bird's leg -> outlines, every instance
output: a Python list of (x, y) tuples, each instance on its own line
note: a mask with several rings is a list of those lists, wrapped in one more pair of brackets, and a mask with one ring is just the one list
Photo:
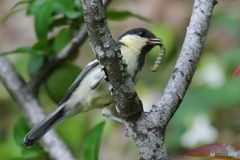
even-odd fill
[(119, 122), (122, 123), (124, 123), (124, 121), (120, 118), (112, 114), (110, 109), (107, 107), (106, 107), (102, 109), (102, 115), (109, 118)]
[(111, 115), (103, 115), (105, 116), (116, 121), (121, 122), (119, 123), (124, 123), (122, 119), (113, 115), (109, 114)]
[(106, 107), (102, 109), (102, 115), (109, 118), (124, 124), (127, 126), (126, 127), (124, 131), (125, 136), (130, 137), (132, 134), (131, 128), (130, 130), (129, 127), (125, 124), (127, 123), (124, 123), (124, 120), (112, 114), (110, 109), (107, 107)]

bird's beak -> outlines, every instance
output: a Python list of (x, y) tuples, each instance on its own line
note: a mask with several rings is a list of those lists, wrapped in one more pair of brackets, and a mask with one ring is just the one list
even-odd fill
[(159, 38), (150, 38), (152, 39), (148, 39), (146, 42), (146, 43), (154, 45), (163, 45), (163, 40)]

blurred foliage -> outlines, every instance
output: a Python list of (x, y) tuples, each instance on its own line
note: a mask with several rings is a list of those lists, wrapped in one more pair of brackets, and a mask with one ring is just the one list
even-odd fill
[[(210, 117), (211, 123), (218, 131), (218, 136), (215, 141), (219, 141), (228, 143), (239, 148), (239, 129), (240, 122), (239, 118), (240, 110), (240, 90), (239, 86), (240, 80), (239, 76), (233, 78), (233, 74), (235, 70), (240, 64), (240, 49), (239, 45), (240, 41), (240, 19), (239, 8), (240, 2), (234, 0), (225, 2), (219, 0), (219, 4), (215, 7), (211, 22), (207, 39), (198, 67), (191, 85), (180, 107), (171, 120), (167, 128), (166, 134), (166, 143), (170, 153), (174, 157), (188, 150), (181, 142), (183, 134), (190, 129), (195, 118), (200, 114), (205, 114)], [(190, 15), (190, 7), (193, 3), (189, 1), (184, 2), (184, 9), (179, 13), (179, 6), (182, 2), (164, 0), (160, 2), (164, 7), (150, 5), (150, 2), (145, 2), (144, 7), (129, 4), (134, 4), (138, 1), (128, 1), (114, 2), (106, 13), (109, 19), (115, 22), (109, 22), (117, 31), (122, 29), (142, 26), (150, 29), (158, 37), (164, 40), (167, 52), (159, 69), (155, 74), (150, 71), (159, 52), (159, 48), (155, 47), (149, 55), (147, 56), (141, 79), (137, 85), (136, 88), (140, 96), (147, 105), (152, 105), (159, 99), (171, 73), (181, 48), (184, 37), (185, 31)], [(48, 58), (60, 52), (67, 43), (76, 33), (79, 27), (83, 24), (83, 20), (81, 6), (78, 0), (23, 0), (18, 2), (6, 16), (1, 19), (7, 23), (8, 18), (22, 10), (26, 11), (27, 16), (33, 16), (36, 36), (38, 40), (29, 46), (17, 47), (11, 51), (4, 53), (9, 55), (14, 53), (17, 58), (11, 60), (17, 69), (23, 76), (27, 80), (36, 73)], [(24, 120), (18, 120), (21, 114), (2, 85), (0, 87), (1, 92), (0, 99), (0, 159), (7, 159), (11, 158), (15, 159), (40, 158), (45, 156), (38, 145), (30, 149), (25, 149), (18, 145), (24, 134), (29, 130)], [(55, 128), (66, 143), (72, 150), (77, 159), (84, 159), (83, 143), (89, 132), (94, 126), (104, 119), (97, 110), (70, 118)], [(47, 112), (52, 111), (81, 69), (72, 63), (76, 60), (78, 53), (74, 53), (76, 54), (54, 72), (40, 89), (40, 99)], [(124, 125), (108, 120), (107, 121), (103, 134), (99, 155), (103, 159), (136, 159), (138, 152), (134, 142), (130, 139), (123, 137)], [(154, 14), (145, 19), (145, 13), (141, 12), (148, 6), (162, 8), (157, 10), (150, 10)], [(80, 61), (84, 64), (91, 51), (89, 49), (81, 50)], [(174, 25), (172, 21), (179, 21), (179, 14), (185, 13), (187, 16), (181, 19), (181, 23)], [(193, 148), (203, 144), (199, 141)], [(127, 28), (122, 24), (129, 22)], [(125, 8), (132, 7), (130, 11)], [(170, 17), (173, 12), (174, 18)], [(122, 4), (124, 9), (120, 9)], [(148, 11), (146, 8), (146, 16)], [(176, 6), (175, 10), (172, 8)]]
[(115, 20), (119, 21), (120, 20), (124, 20), (131, 17), (134, 17), (147, 22), (150, 22), (150, 20), (142, 16), (132, 13), (128, 11), (121, 11), (111, 10), (107, 10), (106, 15), (108, 20)]
[(44, 152), (40, 146), (41, 145), (36, 145), (31, 148), (31, 150), (30, 150), (23, 145), (22, 141), (24, 137), (29, 130), (30, 128), (25, 120), (26, 119), (21, 118), (15, 125), (14, 130), (13, 128), (13, 133), (14, 139), (19, 148), (17, 149), (20, 151), (20, 155), (22, 156), (11, 158), (6, 159), (9, 160), (39, 160), (48, 159), (46, 158), (47, 156), (45, 152)]
[(105, 125), (105, 122), (102, 122), (100, 123), (93, 129), (92, 130), (89, 134), (84, 141), (84, 154), (85, 160), (98, 160), (99, 150), (99, 149), (101, 142), (102, 135), (103, 129)]
[[(182, 152), (184, 148), (180, 142), (182, 135), (190, 126), (192, 120), (199, 114), (207, 114), (211, 119), (213, 126), (217, 128), (219, 134), (216, 138), (216, 141), (226, 142), (236, 146), (239, 148), (239, 138), (235, 138), (239, 133), (238, 127), (240, 123), (239, 117), (236, 117), (234, 113), (240, 113), (240, 89), (239, 85), (240, 81), (239, 77), (234, 79), (233, 75), (234, 71), (240, 63), (240, 51), (239, 44), (240, 40), (239, 35), (240, 16), (236, 10), (232, 10), (229, 8), (228, 10), (224, 9), (218, 9), (213, 15), (205, 48), (193, 80), (191, 85), (179, 109), (169, 123), (166, 134), (166, 142), (168, 147), (172, 148), (173, 152)], [(226, 138), (224, 132), (231, 132), (230, 136)], [(213, 78), (213, 82), (209, 81), (209, 78)], [(201, 145), (200, 141), (195, 147)], [(221, 76), (218, 76), (219, 72), (220, 71)], [(198, 134), (204, 134), (203, 132)], [(214, 65), (214, 70), (212, 67)]]

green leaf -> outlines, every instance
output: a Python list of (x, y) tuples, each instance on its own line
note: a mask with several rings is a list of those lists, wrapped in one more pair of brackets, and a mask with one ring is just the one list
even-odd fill
[(46, 50), (46, 49), (48, 45), (48, 40), (46, 39), (41, 39), (41, 40), (34, 44), (33, 47), (34, 49), (39, 50)]
[(70, 63), (64, 63), (63, 65), (59, 67), (56, 71), (55, 70), (47, 80), (45, 84), (45, 85), (47, 92), (52, 100), (57, 103), (59, 103), (67, 91), (78, 75), (81, 71), (78, 67)]
[(50, 26), (54, 19), (54, 15), (52, 15), (53, 9), (54, 4), (57, 3), (57, 0), (34, 0), (29, 7), (27, 14), (32, 14), (35, 16), (34, 19), (35, 31), (38, 39), (45, 39), (47, 38), (47, 34)]
[(50, 27), (51, 28), (57, 27), (65, 25), (69, 22), (69, 19), (68, 18), (64, 16), (65, 17), (61, 17), (54, 20)]
[(77, 0), (72, 0), (72, 5), (73, 3), (76, 9), (77, 10), (82, 11), (82, 8), (81, 1)]
[(54, 41), (53, 47), (54, 45), (54, 51), (57, 53), (63, 49), (68, 43), (72, 38), (74, 36), (72, 32), (69, 28), (63, 28), (63, 30), (62, 28), (56, 37)]
[(105, 125), (105, 122), (102, 122), (100, 123), (93, 129), (92, 130), (89, 134), (84, 142), (84, 154), (85, 160), (98, 160), (99, 147), (100, 147), (101, 140), (103, 129)]
[(46, 39), (42, 39), (36, 43), (31, 47), (21, 47), (15, 50), (1, 53), (0, 56), (3, 56), (11, 54), (31, 54), (41, 56), (48, 57), (56, 53), (56, 52), (53, 51), (53, 39), (49, 39), (49, 40)]
[(22, 7), (24, 8), (19, 8), (11, 11), (2, 18), (0, 20), (3, 25), (10, 17), (11, 17), (17, 13), (21, 11), (26, 9), (26, 7)]
[(33, 48), (39, 52), (37, 53), (42, 53), (40, 54), (36, 54), (39, 55), (47, 57), (51, 57), (49, 56), (56, 54), (56, 52), (54, 52), (53, 45), (53, 38), (49, 39), (43, 39), (39, 40), (36, 44), (34, 44)]
[(31, 149), (25, 147), (24, 149), (23, 147), (21, 153), (22, 157), (23, 157), (28, 160), (41, 160), (45, 158), (43, 157), (47, 157), (46, 153), (44, 152), (42, 148), (38, 145), (34, 145), (36, 146), (31, 147)]
[(13, 134), (15, 142), (21, 147), (21, 156), (23, 157), (17, 157), (9, 159), (10, 160), (36, 160), (45, 159), (42, 157), (46, 157), (46, 155), (42, 148), (38, 145), (36, 145), (30, 149), (25, 147), (22, 142), (25, 136), (28, 132), (30, 129), (25, 119), (24, 118), (20, 118), (18, 122), (15, 125), (13, 130)]
[(13, 9), (23, 4), (28, 4), (32, 2), (34, 0), (23, 0), (18, 2), (11, 8)]
[(42, 55), (45, 53), (39, 50), (37, 50), (33, 47), (21, 47), (17, 49), (12, 51), (6, 52), (1, 53), (0, 56), (3, 56), (11, 54), (31, 54)]
[(111, 20), (124, 20), (131, 17), (137, 18), (143, 21), (149, 22), (152, 21), (144, 17), (133, 13), (128, 11), (121, 11), (111, 10), (107, 10), (106, 14), (108, 19)]
[(5, 160), (26, 160), (26, 158), (22, 157), (15, 157), (13, 158), (9, 158)]
[(39, 10), (39, 11), (35, 13), (35, 17), (34, 21), (35, 27), (35, 31), (38, 38), (39, 39), (46, 39), (47, 37), (48, 30), (51, 23), (53, 22), (52, 11), (51, 0), (48, 5), (48, 3), (46, 4), (42, 4), (44, 5), (39, 6), (41, 10)]
[(40, 68), (43, 64), (44, 62), (44, 57), (37, 55), (32, 55), (29, 61), (28, 66), (28, 72), (31, 77), (35, 75), (35, 74)]
[(82, 10), (81, 8), (75, 9), (76, 6), (75, 5), (73, 2), (64, 0), (59, 0), (58, 3), (55, 3), (55, 8), (54, 8), (56, 12), (61, 13), (62, 13), (68, 17), (68, 18), (73, 19), (81, 16), (82, 14)]
[(22, 142), (23, 139), (26, 134), (29, 130), (30, 129), (25, 119), (23, 118), (21, 118), (15, 125), (13, 130), (13, 134), (15, 142), (21, 147), (25, 147), (24, 146)]
[(28, 132), (30, 129), (25, 119), (24, 118), (20, 118), (18, 122), (15, 125), (13, 130), (13, 134), (15, 142), (21, 147), (21, 157), (16, 157), (8, 159), (9, 160), (38, 160), (43, 159), (47, 156), (43, 150), (39, 145), (36, 145), (30, 149), (25, 147), (22, 142), (25, 136)]
[(28, 11), (27, 14), (33, 14), (35, 17), (34, 21), (35, 25), (35, 31), (38, 38), (39, 39), (46, 38), (47, 36), (47, 34), (51, 28), (52, 27), (50, 27), (56, 18), (54, 17), (58, 17), (55, 15), (64, 15), (71, 19), (73, 19), (81, 16), (82, 14), (82, 10), (79, 6), (76, 1), (70, 0), (35, 0), (30, 6)]

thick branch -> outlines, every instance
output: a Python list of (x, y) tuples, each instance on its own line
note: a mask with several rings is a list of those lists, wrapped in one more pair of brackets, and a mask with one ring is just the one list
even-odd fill
[[(25, 83), (21, 76), (20, 76), (10, 63), (7, 58), (3, 57), (0, 57), (0, 80), (7, 89), (16, 102), (19, 106), (22, 112), (30, 123), (33, 125), (35, 125), (40, 121), (46, 116), (44, 112), (37, 99), (30, 93), (26, 90)], [(44, 150), (46, 151), (53, 160), (65, 160), (67, 159), (72, 160), (74, 159), (71, 153), (68, 149), (64, 143), (59, 137), (55, 131), (53, 130), (43, 137), (42, 140)]]
[(120, 116), (124, 119), (129, 119), (136, 116), (133, 116), (142, 112), (142, 103), (139, 99), (137, 94), (134, 88), (134, 85), (129, 74), (128, 74), (126, 70), (125, 63), (121, 59), (121, 55), (119, 50), (119, 46), (116, 45), (110, 33), (106, 20), (105, 15), (105, 11), (101, 0), (81, 0), (82, 2), (84, 17), (86, 23), (92, 49), (100, 62), (104, 66), (103, 69), (107, 75), (107, 79), (112, 87), (112, 92), (117, 105), (120, 112)]
[(188, 26), (186, 35), (183, 46), (181, 52), (169, 81), (164, 91), (164, 93), (160, 101), (158, 101), (151, 114), (154, 114), (154, 112), (158, 112), (159, 121), (156, 122), (159, 123), (165, 128), (172, 117), (178, 108), (181, 103), (186, 92), (190, 84), (197, 66), (201, 53), (203, 49), (206, 38), (212, 12), (214, 5), (218, 2), (215, 0), (195, 0), (189, 26)]
[[(142, 116), (137, 123), (138, 127), (134, 127), (134, 124), (131, 124), (133, 129), (133, 137), (140, 151), (140, 159), (161, 159), (165, 160), (168, 159), (167, 151), (164, 142), (164, 137), (165, 129), (167, 125), (171, 118), (177, 110), (190, 84), (197, 65), (204, 45), (207, 34), (208, 29), (213, 8), (216, 3), (216, 0), (195, 0), (192, 14), (189, 26), (187, 30), (186, 36), (180, 55), (173, 72), (167, 85), (164, 91), (162, 98), (153, 106), (152, 111)], [(156, 149), (154, 151), (154, 145)]]

